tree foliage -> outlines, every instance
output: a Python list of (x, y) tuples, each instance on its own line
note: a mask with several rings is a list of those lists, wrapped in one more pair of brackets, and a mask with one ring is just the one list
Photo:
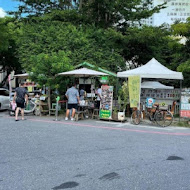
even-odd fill
[(115, 27), (120, 30), (127, 27), (131, 24), (135, 22), (140, 22), (141, 19), (147, 18), (151, 16), (152, 14), (160, 11), (160, 9), (165, 8), (165, 3), (161, 4), (157, 6), (153, 7), (153, 4), (151, 0), (98, 0), (83, 0), (82, 7), (81, 11), (83, 15), (87, 15), (88, 19), (97, 26), (105, 28), (112, 27), (116, 26)]
[[(44, 61), (47, 56), (51, 61), (56, 55), (59, 59), (59, 52), (64, 52), (64, 60), (67, 60), (71, 67), (86, 61), (97, 66), (116, 72), (126, 69), (126, 61), (130, 62), (129, 68), (137, 67), (146, 63), (153, 57), (171, 69), (177, 69), (179, 61), (183, 62), (181, 59), (180, 52), (188, 53), (188, 48), (181, 45), (174, 39), (170, 37), (171, 31), (164, 26), (158, 27), (150, 27), (146, 26), (136, 27), (132, 24), (140, 23), (141, 19), (150, 17), (154, 13), (165, 7), (165, 3), (154, 7), (151, 0), (74, 0), (76, 1), (68, 0), (16, 0), (21, 3), (15, 13), (19, 16), (25, 14), (24, 18), (17, 20), (16, 41), (18, 58), (24, 69), (29, 72), (33, 71), (33, 78), (41, 83), (44, 82), (51, 86), (52, 77), (50, 72), (46, 79), (50, 78), (50, 81), (45, 81), (42, 74), (43, 68), (45, 74), (48, 63), (52, 68), (52, 64), (46, 60)], [(183, 28), (183, 34), (188, 35), (188, 29)], [(54, 73), (64, 71), (66, 67), (62, 70), (58, 67)], [(180, 27), (174, 30), (179, 33)], [(3, 46), (6, 47), (6, 40)], [(184, 62), (188, 59), (183, 58)], [(8, 30), (6, 27), (2, 30)], [(45, 67), (41, 65), (46, 65)]]
[(176, 66), (178, 71), (183, 72), (184, 78), (183, 86), (188, 87), (190, 87), (190, 60), (189, 62), (190, 58), (190, 18), (188, 18), (186, 23), (179, 23), (172, 25), (173, 33), (174, 35), (183, 37), (184, 38), (186, 42), (182, 46), (180, 53), (176, 55), (177, 61)]
[(1, 80), (0, 86), (4, 86), (8, 77), (8, 76), (13, 70), (16, 72), (21, 70), (21, 66), (18, 60), (17, 55), (17, 47), (15, 42), (16, 38), (17, 31), (15, 30), (15, 26), (12, 18), (4, 17), (6, 18), (0, 18), (0, 73), (5, 72), (6, 72), (6, 74), (2, 81)]
[(31, 16), (39, 16), (48, 13), (52, 12), (54, 10), (65, 10), (72, 9), (76, 6), (74, 6), (77, 2), (77, 0), (14, 0), (19, 2), (18, 10), (13, 12), (10, 12), (10, 14), (14, 14), (17, 17), (19, 17), (23, 15)]
[(112, 40), (114, 32), (112, 29), (105, 31), (103, 29), (99, 29), (94, 26), (82, 27), (78, 27), (71, 24), (58, 21), (41, 21), (29, 23), (21, 26), (21, 35), (17, 42), (19, 45), (18, 52), (20, 61), (28, 71), (33, 67), (33, 63), (30, 61), (30, 57), (43, 53), (48, 54), (52, 52), (57, 52), (61, 50), (65, 52), (70, 52), (68, 55), (71, 60), (71, 65), (76, 65), (81, 63), (85, 61), (89, 62), (93, 64), (116, 72), (117, 70), (116, 64), (122, 67), (124, 64), (124, 60), (120, 54), (120, 49), (115, 46), (114, 40)]
[[(32, 65), (32, 67), (30, 69), (31, 74), (31, 78), (34, 82), (35, 81), (41, 86), (45, 85), (52, 88), (59, 88), (62, 80), (64, 80), (59, 77), (55, 75), (61, 72), (67, 71), (72, 69), (72, 65), (71, 67), (69, 56), (68, 53), (67, 53), (63, 51), (59, 51), (56, 53), (57, 52), (48, 53), (50, 54), (41, 53), (35, 56), (30, 56), (30, 62)], [(66, 85), (65, 88), (66, 90)]]
[(124, 28), (130, 24), (134, 22), (138, 22), (142, 19), (150, 17), (153, 13), (157, 13), (163, 8), (165, 8), (165, 3), (155, 6), (153, 6), (152, 0), (37, 0), (16, 0), (21, 3), (18, 7), (18, 11), (11, 13), (20, 16), (23, 14), (27, 14), (30, 18), (30, 15), (35, 16), (43, 15), (44, 14), (53, 12), (55, 10), (71, 10), (73, 9), (78, 10), (78, 14), (81, 14), (83, 18), (83, 22), (92, 23), (96, 26), (106, 28), (115, 26), (119, 29)]

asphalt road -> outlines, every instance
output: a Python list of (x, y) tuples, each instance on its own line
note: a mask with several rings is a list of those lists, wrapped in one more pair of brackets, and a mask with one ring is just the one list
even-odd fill
[(135, 126), (128, 123), (119, 123), (91, 120), (87, 120), (75, 122), (62, 120), (55, 122), (53, 118), (45, 117), (36, 117), (28, 116), (27, 120), (15, 122), (14, 119), (9, 117), (3, 113), (0, 113), (0, 190), (55, 190), (62, 189), (85, 190), (190, 190), (190, 129), (174, 127), (161, 128), (156, 126), (144, 125)]

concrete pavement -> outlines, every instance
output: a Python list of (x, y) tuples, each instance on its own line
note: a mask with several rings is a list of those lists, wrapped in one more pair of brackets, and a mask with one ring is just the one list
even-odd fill
[(27, 120), (15, 122), (13, 117), (0, 113), (0, 189), (13, 190), (11, 189), (26, 190), (72, 189), (81, 190), (131, 190), (135, 189), (140, 190), (164, 190), (168, 189), (177, 190), (190, 190), (190, 181), (189, 177), (190, 169), (189, 145), (190, 141), (190, 129), (186, 128), (170, 127), (165, 128), (143, 125), (135, 126), (128, 123), (120, 123), (91, 120), (87, 120), (76, 122), (64, 121), (62, 117), (60, 121), (53, 121), (54, 117), (39, 117), (27, 116)]

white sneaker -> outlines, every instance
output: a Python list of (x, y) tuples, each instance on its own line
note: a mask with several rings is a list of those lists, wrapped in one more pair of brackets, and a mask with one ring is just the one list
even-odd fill
[(68, 119), (68, 117), (65, 117), (66, 122)]
[(75, 119), (71, 117), (71, 121), (74, 121)]

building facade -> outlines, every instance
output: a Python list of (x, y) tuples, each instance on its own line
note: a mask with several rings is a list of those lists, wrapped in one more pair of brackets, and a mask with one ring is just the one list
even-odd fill
[(186, 20), (189, 16), (190, 18), (190, 0), (153, 0), (153, 5), (151, 6), (156, 6), (165, 2), (167, 3), (166, 6), (167, 8), (161, 10), (160, 13), (156, 13), (151, 17), (147, 19), (143, 19), (141, 23), (144, 24), (151, 26), (159, 26), (165, 23), (170, 25), (174, 23), (175, 21), (186, 22)]

